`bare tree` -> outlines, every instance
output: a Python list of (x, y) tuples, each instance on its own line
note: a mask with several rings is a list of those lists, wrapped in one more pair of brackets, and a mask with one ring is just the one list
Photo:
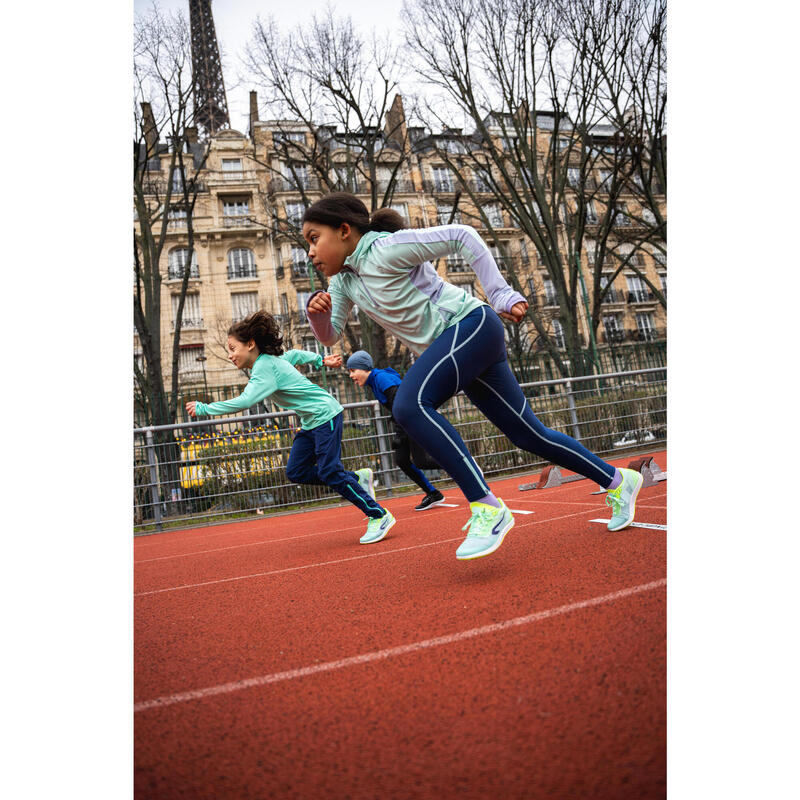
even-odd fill
[[(550, 315), (533, 307), (530, 314), (537, 340), (547, 349), (562, 374), (584, 370), (583, 343), (579, 328), (579, 305), (588, 305), (579, 258), (588, 237), (594, 240), (595, 280), (591, 307), (586, 309), (592, 331), (596, 329), (605, 288), (599, 278), (605, 257), (620, 251), (619, 244), (633, 244), (634, 252), (658, 233), (659, 223), (647, 224), (636, 203), (626, 199), (635, 169), (643, 167), (644, 151), (637, 157), (619, 124), (621, 117), (607, 98), (609, 75), (623, 71), (627, 51), (615, 47), (616, 26), (598, 24), (598, 15), (608, 18), (625, 6), (630, 37), (646, 38), (647, 18), (623, 0), (607, 3), (519, 0), (406, 0), (407, 42), (418, 58), (418, 70), (441, 94), (425, 106), (429, 127), (451, 128), (455, 119), (474, 128), (472, 134), (459, 136), (462, 147), (437, 147), (437, 156), (452, 172), (469, 203), (461, 206), (500, 248), (499, 228), (517, 228), (535, 246), (552, 286), (570, 365), (563, 359)], [(506, 259), (508, 281), (521, 293), (528, 294), (517, 269), (522, 259)]]
[[(282, 191), (298, 197), (306, 209), (321, 192), (346, 191), (368, 197), (367, 206), (371, 212), (390, 204), (396, 190), (407, 190), (402, 173), (411, 153), (402, 102), (397, 94), (400, 68), (396, 53), (387, 40), (375, 36), (367, 43), (357, 34), (349, 17), (338, 18), (330, 8), (322, 15), (313, 15), (311, 23), (298, 26), (283, 36), (272, 19), (254, 22), (252, 38), (246, 50), (245, 65), (266, 98), (266, 108), (276, 119), (272, 140), (256, 151), (256, 160), (271, 172), (270, 196)], [(379, 364), (387, 358), (384, 330), (360, 312), (361, 336)], [(305, 249), (298, 217), (289, 218), (278, 203), (272, 202), (273, 223), (277, 232)], [(352, 348), (360, 346), (356, 332), (348, 324), (344, 333)], [(323, 275), (316, 273), (316, 287), (328, 287)]]
[[(134, 60), (136, 137), (133, 144), (134, 240), (134, 321), (141, 348), (141, 364), (134, 358), (134, 372), (140, 409), (149, 424), (159, 425), (175, 422), (178, 400), (179, 358), (183, 315), (194, 256), (194, 236), (193, 213), (199, 193), (203, 191), (202, 174), (207, 154), (206, 148), (197, 142), (191, 107), (190, 37), (185, 17), (179, 14), (165, 15), (155, 5), (147, 15), (136, 19)], [(179, 229), (186, 234), (183, 263), (170, 265), (169, 278), (181, 280), (171, 342), (162, 343), (162, 284), (165, 277), (161, 259), (170, 229)], [(172, 438), (159, 435), (158, 453), (165, 473), (175, 472), (177, 459)], [(171, 352), (170, 370), (165, 374), (162, 366), (164, 354)], [(176, 477), (166, 473), (162, 478), (168, 482)]]

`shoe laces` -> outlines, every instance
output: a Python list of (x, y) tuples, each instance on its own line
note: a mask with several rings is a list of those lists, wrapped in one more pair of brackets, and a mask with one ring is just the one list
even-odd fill
[[(471, 516), (467, 523), (462, 527), (462, 530), (468, 530), (467, 536), (486, 536), (491, 528), (491, 523), (497, 515), (488, 508), (474, 508), (472, 512)], [(501, 509), (496, 510), (501, 512)]]
[(609, 492), (606, 496), (605, 500), (605, 504), (612, 508), (613, 514), (616, 515), (620, 512), (623, 502), (619, 495), (612, 492)]

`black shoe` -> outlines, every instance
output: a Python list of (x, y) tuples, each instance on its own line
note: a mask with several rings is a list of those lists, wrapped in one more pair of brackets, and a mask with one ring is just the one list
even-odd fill
[(434, 491), (426, 495), (420, 503), (415, 507), (414, 511), (421, 511), (441, 504), (445, 499), (442, 493), (435, 489)]

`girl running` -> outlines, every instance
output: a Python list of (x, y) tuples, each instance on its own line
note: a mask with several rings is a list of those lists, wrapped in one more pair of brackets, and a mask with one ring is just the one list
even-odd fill
[(190, 416), (228, 414), (244, 410), (269, 397), (280, 407), (295, 411), (300, 418), (301, 428), (295, 436), (286, 469), (287, 478), (294, 483), (327, 485), (366, 514), (369, 519), (366, 532), (359, 541), (364, 545), (382, 540), (396, 521), (391, 512), (382, 508), (364, 485), (367, 481), (367, 469), (355, 473), (345, 470), (340, 460), (343, 408), (331, 395), (299, 373), (295, 366), (308, 363), (337, 367), (341, 366), (341, 356), (325, 356), (300, 350), (284, 350), (278, 324), (270, 314), (260, 310), (231, 326), (228, 332), (228, 358), (238, 369), (251, 369), (251, 376), (242, 394), (234, 399), (206, 404), (194, 400), (185, 404)]
[[(497, 550), (515, 520), (502, 500), (494, 496), (456, 430), (436, 409), (460, 390), (518, 447), (586, 476), (608, 491), (606, 502), (614, 509), (608, 530), (619, 530), (632, 523), (643, 476), (634, 471), (615, 468), (563, 433), (546, 428), (534, 414), (508, 365), (501, 317), (517, 324), (529, 308), (526, 299), (506, 284), (486, 244), (470, 226), (454, 224), (416, 230), (396, 230), (397, 213), (383, 208), (371, 217), (363, 203), (353, 195), (341, 192), (326, 195), (307, 209), (303, 218), (303, 232), (313, 264), (330, 279), (328, 292), (314, 292), (307, 304), (308, 318), (317, 339), (328, 347), (338, 340), (354, 303), (419, 356), (404, 378), (393, 403), (394, 417), (413, 439), (419, 441), (458, 484), (470, 504), (471, 516), (465, 528), (469, 533), (455, 553), (462, 560), (483, 557)], [(491, 306), (442, 279), (428, 261), (453, 254), (461, 256), (477, 273)]]

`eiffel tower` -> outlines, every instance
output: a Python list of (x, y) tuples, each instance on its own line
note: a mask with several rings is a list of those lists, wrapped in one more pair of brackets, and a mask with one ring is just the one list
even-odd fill
[(193, 92), (196, 124), (210, 136), (221, 129), (230, 127), (230, 123), (224, 86), (219, 51), (211, 8), (211, 0), (189, 0), (193, 75)]

